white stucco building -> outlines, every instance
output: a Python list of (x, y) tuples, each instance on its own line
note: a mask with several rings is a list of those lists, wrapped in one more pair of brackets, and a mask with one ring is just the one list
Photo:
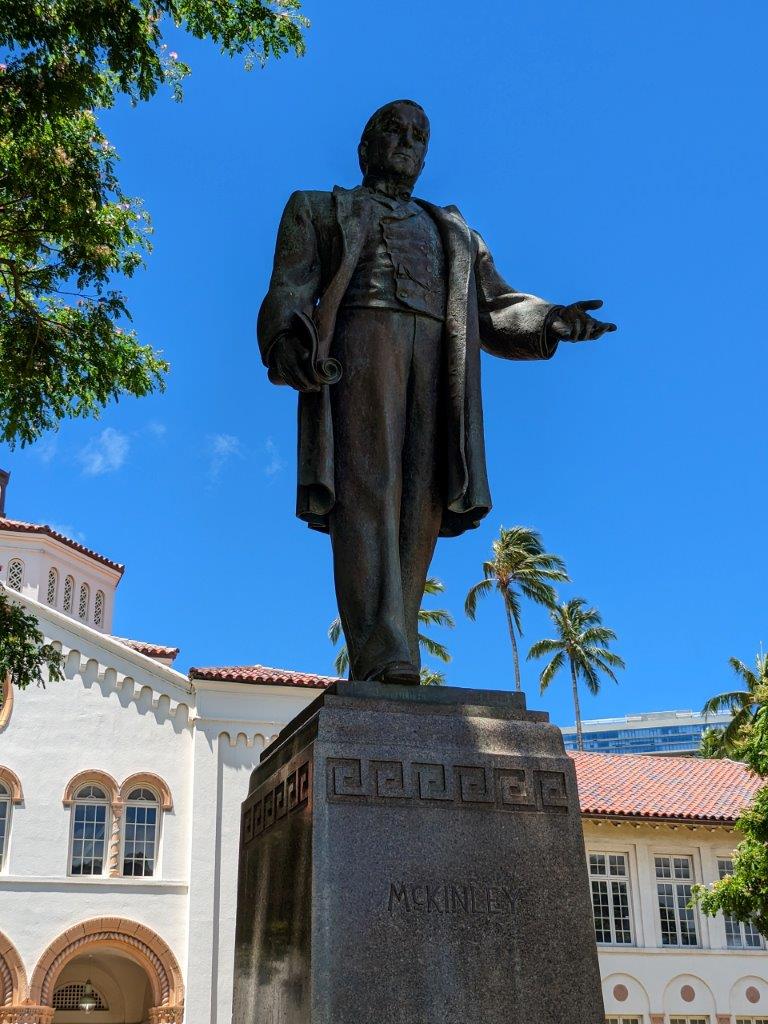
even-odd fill
[[(0, 1024), (74, 1024), (88, 1019), (117, 1024), (229, 1024), (231, 1012), (239, 808), (263, 745), (327, 685), (328, 678), (251, 666), (174, 671), (175, 648), (110, 635), (115, 594), (124, 567), (43, 526), (0, 518), (0, 581), (12, 598), (37, 617), (43, 632), (66, 656), (66, 680), (14, 694), (4, 683), (0, 708)], [(725, 868), (734, 842), (733, 819), (757, 788), (741, 764), (685, 759), (581, 754), (576, 759), (597, 919), (607, 1018), (619, 1024), (766, 1024), (768, 1020), (768, 962), (762, 939), (742, 927), (685, 913), (682, 902), (689, 881), (709, 881)], [(86, 994), (97, 1006), (87, 1017), (79, 1007)]]

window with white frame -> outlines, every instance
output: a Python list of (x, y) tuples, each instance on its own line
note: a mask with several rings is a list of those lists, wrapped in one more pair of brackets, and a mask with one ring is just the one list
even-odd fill
[(48, 575), (47, 592), (46, 598), (49, 606), (55, 606), (58, 587), (58, 572), (54, 567), (50, 567)]
[(7, 569), (7, 584), (9, 588), (17, 591), (21, 591), (24, 580), (24, 565), (21, 559), (14, 558), (9, 561)]
[(0, 871), (2, 871), (4, 866), (8, 841), (11, 811), (11, 796), (7, 787), (4, 783), (0, 782)]
[(640, 1016), (609, 1016), (605, 1018), (605, 1024), (643, 1024)]
[[(761, 935), (752, 924), (740, 922), (729, 915), (724, 915), (726, 935), (726, 941), (728, 948), (761, 948), (763, 944)], [(733, 874), (733, 860), (729, 857), (718, 857), (718, 875), (721, 880), (727, 876)]]
[(98, 785), (88, 784), (81, 787), (77, 792), (73, 801), (70, 859), (70, 875), (103, 875), (106, 858), (109, 812), (109, 805), (105, 791)]
[(694, 911), (688, 905), (691, 899), (693, 882), (692, 858), (685, 856), (655, 856), (655, 871), (657, 883), (657, 896), (660, 918), (662, 944), (666, 946), (698, 946), (698, 938)]
[(697, 1016), (695, 1017), (670, 1017), (670, 1024), (709, 1024), (709, 1018)]
[(94, 626), (99, 627), (103, 626), (104, 616), (104, 604), (105, 600), (103, 592), (100, 590), (96, 592), (94, 603)]
[(78, 616), (82, 621), (87, 621), (90, 601), (90, 593), (88, 585), (82, 582), (79, 593)]
[(153, 791), (145, 787), (138, 787), (128, 794), (124, 813), (123, 842), (123, 876), (151, 876), (155, 874), (156, 866), (159, 820), (159, 804), (157, 796)]
[(67, 576), (64, 583), (63, 602), (63, 610), (68, 613), (71, 613), (73, 609), (74, 591), (75, 584), (72, 576)]
[(768, 1024), (768, 1018), (764, 1017), (736, 1017), (736, 1024)]
[(589, 869), (596, 942), (603, 944), (614, 944), (627, 945), (633, 943), (630, 909), (628, 866), (627, 854), (617, 853), (589, 852)]

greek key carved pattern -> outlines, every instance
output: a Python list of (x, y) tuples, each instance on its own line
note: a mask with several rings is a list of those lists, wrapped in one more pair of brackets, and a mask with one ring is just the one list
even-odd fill
[(248, 798), (243, 807), (241, 824), (242, 832), (242, 842), (247, 845), (279, 822), (308, 804), (311, 791), (311, 778), (312, 766), (309, 760), (294, 759), (281, 769), (278, 774), (257, 790)]
[(329, 758), (326, 762), (326, 791), (329, 802), (347, 802), (409, 805), (417, 802), (449, 806), (464, 805), (472, 807), (512, 811), (567, 812), (569, 808), (567, 780), (564, 772), (523, 767), (518, 768), (486, 764), (471, 765), (391, 760), (363, 760), (355, 758)]

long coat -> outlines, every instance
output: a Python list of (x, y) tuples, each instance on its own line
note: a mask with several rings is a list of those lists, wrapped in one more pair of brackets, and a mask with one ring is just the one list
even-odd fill
[[(433, 218), (439, 230), (446, 255), (447, 295), (445, 324), (446, 406), (444, 442), (446, 490), (441, 535), (454, 536), (478, 525), (491, 508), (485, 457), (481, 388), (480, 349), (506, 359), (547, 359), (553, 355), (558, 343), (551, 340), (545, 325), (554, 306), (540, 298), (514, 290), (502, 279), (482, 238), (471, 230), (455, 206), (440, 208), (417, 198), (416, 202)], [(282, 333), (291, 330), (296, 312), (313, 319), (321, 342), (333, 353), (333, 335), (337, 313), (357, 263), (372, 218), (374, 202), (363, 187), (348, 190), (337, 187), (332, 191), (297, 191), (289, 198), (279, 226), (273, 273), (258, 319), (258, 338), (263, 361), (268, 367), (271, 348)], [(335, 502), (333, 425), (328, 385), (319, 392), (299, 395), (299, 422), (297, 515), (315, 529), (328, 530), (328, 515)], [(279, 384), (273, 372), (269, 378)]]

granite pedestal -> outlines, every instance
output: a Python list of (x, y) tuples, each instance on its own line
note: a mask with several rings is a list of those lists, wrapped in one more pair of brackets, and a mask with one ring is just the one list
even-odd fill
[(242, 810), (233, 1024), (601, 1024), (604, 1018), (575, 776), (558, 730), (540, 713), (526, 712), (523, 694), (453, 688), (391, 687), (372, 682), (335, 684), (296, 718), (263, 754)]

